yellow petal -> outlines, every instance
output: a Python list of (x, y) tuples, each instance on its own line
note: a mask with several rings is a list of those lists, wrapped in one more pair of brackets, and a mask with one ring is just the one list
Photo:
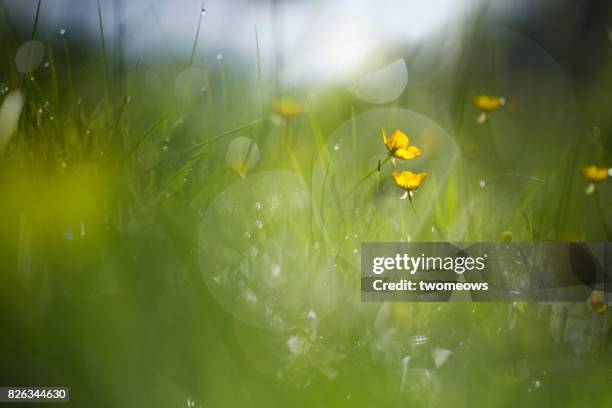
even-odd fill
[(383, 143), (387, 144), (388, 139), (387, 138), (387, 134), (384, 128), (381, 128), (381, 132), (383, 141)]
[(420, 150), (417, 147), (413, 146), (406, 146), (408, 147), (398, 149), (395, 153), (394, 156), (400, 159), (409, 160), (413, 159), (417, 157), (421, 154)]
[(603, 181), (608, 178), (609, 174), (609, 169), (604, 167), (598, 167), (594, 165), (590, 165), (583, 168), (582, 173), (585, 178), (586, 179), (591, 182), (599, 182)]
[(427, 173), (422, 172), (420, 173), (415, 173), (408, 171), (402, 172), (392, 172), (391, 176), (397, 186), (407, 190), (414, 191), (420, 187), (420, 186), (427, 177)]
[(478, 95), (473, 98), (473, 103), (475, 107), (482, 111), (486, 112), (490, 112), (496, 110), (505, 104), (505, 98), (497, 96)]
[(303, 109), (301, 104), (298, 103), (294, 98), (290, 97), (284, 97), (277, 100), (272, 103), (272, 109), (275, 113), (284, 118), (288, 118), (301, 115)]
[(405, 134), (401, 131), (398, 128), (392, 135), (390, 140), (391, 140), (393, 144), (397, 149), (407, 147), (409, 144), (409, 140), (406, 134)]

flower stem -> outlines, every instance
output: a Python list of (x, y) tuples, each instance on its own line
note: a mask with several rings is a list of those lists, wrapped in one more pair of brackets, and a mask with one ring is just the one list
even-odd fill
[(385, 165), (392, 157), (393, 156), (389, 155), (383, 161), (379, 161), (378, 165), (371, 171), (368, 173), (363, 177), (346, 193), (345, 197), (346, 197), (356, 190), (359, 186), (365, 182), (369, 177), (377, 172), (379, 172), (383, 165)]
[(417, 211), (416, 210), (413, 200), (413, 196), (412, 193), (409, 192), (408, 197), (410, 204), (411, 207), (415, 215), (415, 217), (420, 228), (422, 229), (423, 226), (420, 220), (420, 218)]
[(595, 189), (593, 196), (596, 203), (596, 205), (599, 217), (606, 235), (606, 239), (609, 241), (612, 241), (612, 233), (610, 229), (606, 223), (605, 218), (599, 197), (599, 195), (597, 189)]
[(489, 118), (486, 122), (488, 141), (489, 144), (494, 157), (499, 167), (501, 168), (502, 172), (505, 172), (505, 168), (504, 164), (495, 144), (493, 134), (493, 130), (490, 123), (490, 119)]

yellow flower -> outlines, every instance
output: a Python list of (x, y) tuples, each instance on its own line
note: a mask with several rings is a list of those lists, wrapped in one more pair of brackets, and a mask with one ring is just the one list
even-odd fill
[(395, 158), (407, 160), (413, 159), (417, 157), (421, 154), (420, 150), (414, 146), (410, 146), (408, 137), (400, 130), (396, 130), (391, 136), (391, 138), (387, 138), (387, 134), (383, 127), (383, 129), (381, 129), (383, 141), (385, 144), (389, 152), (389, 154)]
[(392, 172), (391, 177), (394, 181), (398, 187), (406, 190), (405, 194), (400, 198), (403, 199), (410, 195), (410, 198), (412, 198), (413, 193), (418, 189), (426, 178), (427, 178), (428, 174), (424, 172), (418, 173), (414, 173), (410, 171), (404, 171), (402, 172)]
[(482, 95), (478, 95), (473, 98), (473, 103), (475, 107), (484, 112), (491, 112), (496, 110), (505, 105), (506, 101), (505, 97)]
[(284, 97), (274, 101), (272, 104), (272, 108), (273, 112), (284, 118), (289, 118), (301, 115), (303, 109), (302, 105), (297, 102), (294, 98), (290, 97)]
[(609, 169), (604, 167), (598, 167), (594, 165), (585, 166), (582, 170), (582, 173), (586, 180), (592, 183), (599, 182), (603, 181), (609, 177)]

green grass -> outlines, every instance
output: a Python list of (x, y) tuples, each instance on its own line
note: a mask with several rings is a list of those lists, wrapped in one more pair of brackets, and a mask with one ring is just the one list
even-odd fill
[[(434, 70), (437, 61), (406, 54), (412, 78), (399, 100), (377, 106), (358, 99), (343, 87), (292, 89), (290, 93), (305, 107), (301, 116), (280, 119), (271, 109), (277, 77), (262, 67), (258, 35), (255, 29), (256, 60), (246, 63), (224, 59), (215, 64), (199, 59), (198, 36), (204, 16), (200, 13), (190, 57), (165, 65), (127, 59), (127, 72), (116, 70), (106, 48), (101, 6), (98, 1), (100, 52), (89, 55), (72, 55), (72, 32), (61, 37), (61, 44), (38, 37), (40, 1), (31, 36), (45, 42), (48, 65), (23, 76), (15, 71), (13, 57), (21, 43), (7, 38), (0, 79), (10, 89), (23, 89), (27, 97), (18, 128), (0, 157), (0, 333), (0, 384), (70, 385), (74, 406), (188, 406), (187, 398), (199, 406), (543, 406), (604, 406), (610, 401), (610, 319), (596, 315), (586, 304), (462, 304), (360, 303), (358, 244), (370, 241), (609, 241), (611, 181), (602, 182), (595, 195), (586, 195), (580, 168), (587, 164), (610, 165), (609, 112), (590, 114), (608, 101), (591, 99), (609, 79), (609, 58), (593, 84), (567, 83), (543, 53), (511, 36), (497, 46), (506, 51), (520, 43), (534, 55), (536, 75), (554, 72), (534, 85), (520, 68), (501, 79), (480, 60), (481, 44), (463, 49), (457, 71)], [(390, 179), (385, 147), (380, 140), (380, 128), (402, 128), (423, 152), (423, 158), (399, 166), (431, 173), (410, 207)], [(258, 145), (259, 161), (243, 175), (225, 163), (229, 144), (237, 136), (248, 137)], [(204, 70), (206, 90), (190, 101), (174, 93), (174, 78), (189, 66)], [(507, 95), (511, 104), (493, 113), (487, 125), (478, 125), (471, 97), (482, 92)], [(439, 368), (433, 359), (443, 349), (453, 352)], [(574, 101), (563, 100), (576, 85), (584, 88)], [(600, 118), (598, 137), (592, 137), (593, 117)], [(477, 25), (465, 37), (483, 35)], [(540, 103), (548, 97), (558, 102), (555, 106)]]

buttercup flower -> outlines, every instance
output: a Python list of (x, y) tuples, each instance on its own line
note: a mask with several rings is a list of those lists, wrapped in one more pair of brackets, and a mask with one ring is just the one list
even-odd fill
[(585, 166), (582, 170), (582, 173), (586, 180), (590, 182), (599, 182), (603, 181), (609, 177), (609, 169), (604, 167), (598, 167), (594, 165)]
[(582, 173), (585, 178), (589, 183), (586, 190), (586, 194), (592, 194), (595, 190), (595, 184), (603, 181), (607, 179), (610, 175), (610, 169), (603, 167), (599, 167), (594, 165), (590, 165), (582, 168)]
[(505, 97), (482, 95), (476, 95), (473, 100), (475, 107), (484, 112), (491, 112), (496, 110), (505, 105), (506, 101)]
[(505, 97), (482, 95), (478, 95), (473, 98), (473, 103), (475, 107), (481, 111), (480, 115), (478, 116), (477, 121), (480, 124), (484, 123), (487, 119), (487, 113), (492, 112), (496, 110), (505, 105), (506, 101)]
[(424, 172), (416, 173), (409, 171), (405, 171), (401, 172), (392, 172), (391, 177), (397, 186), (405, 190), (404, 195), (399, 199), (404, 199), (408, 197), (411, 199), (414, 193), (421, 185), (426, 178), (427, 178), (428, 174)]
[(409, 140), (406, 134), (399, 130), (397, 130), (392, 134), (390, 138), (387, 138), (387, 133), (383, 127), (381, 130), (383, 141), (391, 157), (406, 160), (410, 160), (418, 157), (421, 153), (417, 147), (409, 145)]
[(303, 109), (302, 105), (297, 102), (294, 98), (290, 97), (284, 97), (276, 100), (272, 103), (272, 111), (283, 118), (289, 118), (301, 115)]

